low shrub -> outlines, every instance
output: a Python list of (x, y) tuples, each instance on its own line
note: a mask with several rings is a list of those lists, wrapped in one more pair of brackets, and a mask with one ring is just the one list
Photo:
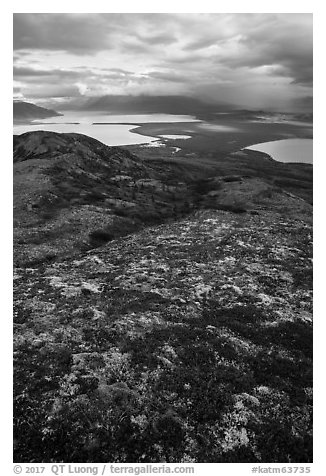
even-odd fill
[(238, 182), (242, 180), (242, 177), (233, 175), (229, 175), (231, 176), (226, 176), (222, 178), (223, 181), (228, 183), (229, 182)]
[(240, 205), (228, 204), (221, 204), (217, 203), (219, 204), (215, 204), (214, 208), (218, 210), (229, 211), (235, 213), (246, 213), (247, 211), (245, 208)]
[(114, 236), (109, 232), (108, 231), (99, 229), (94, 231), (89, 234), (89, 238), (91, 246), (93, 247), (97, 247), (101, 246), (106, 243), (113, 240)]

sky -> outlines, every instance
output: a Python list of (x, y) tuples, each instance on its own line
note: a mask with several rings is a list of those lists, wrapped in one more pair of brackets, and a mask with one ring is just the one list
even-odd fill
[(312, 13), (236, 13), (232, 14), (218, 13), (158, 13), (77, 13), (15, 13), (13, 22), (14, 30), (14, 99), (26, 100), (41, 106), (59, 108), (64, 103), (77, 103), (91, 97), (98, 97), (110, 94), (137, 95), (185, 95), (213, 103), (226, 102), (241, 107), (286, 110), (310, 110), (312, 106)]

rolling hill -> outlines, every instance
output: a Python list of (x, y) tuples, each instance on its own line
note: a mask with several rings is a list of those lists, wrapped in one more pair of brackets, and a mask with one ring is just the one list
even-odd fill
[(34, 104), (22, 101), (13, 101), (13, 118), (15, 122), (30, 121), (36, 119), (41, 119), (58, 116), (63, 115), (53, 110), (37, 106)]

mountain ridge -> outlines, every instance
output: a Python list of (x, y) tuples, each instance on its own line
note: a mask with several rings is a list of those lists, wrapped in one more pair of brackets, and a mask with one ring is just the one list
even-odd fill
[(227, 104), (216, 104), (210, 103), (197, 99), (186, 96), (176, 95), (163, 95), (159, 96), (141, 95), (136, 96), (128, 95), (106, 95), (98, 98), (91, 98), (84, 104), (80, 106), (80, 110), (88, 110), (109, 111), (113, 113), (141, 113), (146, 114), (154, 113), (177, 114), (190, 114), (210, 112), (233, 109), (233, 107)]

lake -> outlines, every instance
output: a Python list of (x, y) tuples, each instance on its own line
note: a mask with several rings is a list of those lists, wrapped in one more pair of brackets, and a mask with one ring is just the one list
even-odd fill
[(132, 132), (137, 124), (152, 123), (194, 122), (199, 122), (192, 116), (164, 114), (132, 115), (110, 115), (106, 113), (99, 113), (68, 111), (63, 115), (56, 117), (32, 121), (34, 123), (14, 125), (13, 129), (13, 133), (18, 135), (26, 132), (42, 130), (63, 133), (80, 133), (94, 138), (110, 146), (140, 144), (149, 143), (158, 139), (155, 137), (142, 135)]
[(33, 121), (36, 123), (72, 123), (77, 122), (85, 124), (101, 123), (105, 124), (109, 123), (130, 124), (154, 123), (189, 122), (201, 122), (193, 116), (187, 115), (159, 114), (129, 114), (125, 115), (121, 114), (109, 114), (105, 112), (79, 111), (66, 111), (63, 116), (61, 116)]
[(306, 163), (313, 164), (313, 139), (285, 139), (275, 141), (256, 144), (247, 147), (244, 149), (256, 150), (267, 154), (277, 161), (289, 163), (292, 162)]

